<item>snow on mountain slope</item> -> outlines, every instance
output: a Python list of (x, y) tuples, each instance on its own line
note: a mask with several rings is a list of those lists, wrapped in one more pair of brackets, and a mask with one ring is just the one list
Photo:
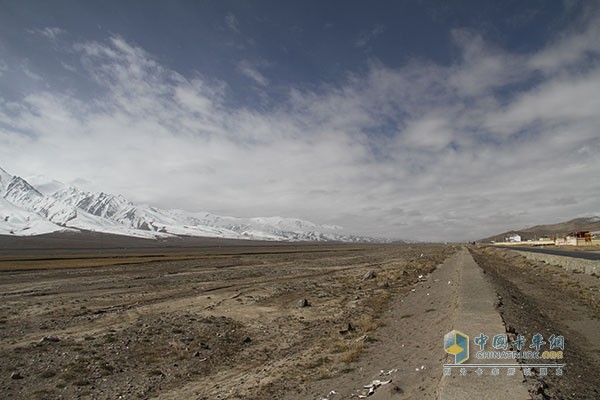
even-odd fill
[(10, 182), (4, 194), (4, 198), (13, 204), (23, 209), (34, 212), (46, 218), (50, 221), (59, 225), (65, 225), (67, 221), (71, 220), (77, 216), (77, 209), (50, 196), (45, 196), (23, 179), (15, 176)]
[(43, 198), (44, 196), (26, 181), (18, 176), (13, 176), (5, 189), (4, 198), (12, 203), (30, 210), (33, 206), (33, 205)]
[(140, 230), (128, 228), (117, 222), (112, 221), (108, 219), (98, 217), (80, 210), (74, 219), (69, 220), (66, 224), (66, 226), (83, 230), (121, 235), (151, 239), (155, 239), (161, 237), (166, 237), (171, 235), (163, 233)]
[[(72, 228), (147, 238), (155, 238), (176, 235), (281, 241), (366, 241), (370, 239), (343, 235), (333, 232), (342, 228), (331, 225), (319, 225), (312, 222), (295, 218), (271, 217), (241, 218), (220, 216), (205, 212), (191, 213), (179, 210), (167, 210), (145, 205), (137, 205), (122, 196), (101, 192), (96, 193), (86, 192), (74, 187), (67, 187), (42, 175), (33, 178), (44, 185), (44, 193), (20, 177), (12, 176), (0, 168), (0, 192), (3, 202), (0, 206), (0, 210), (10, 217), (0, 225), (0, 234), (23, 232), (49, 232), (67, 228)], [(52, 194), (46, 193), (54, 185), (60, 189)]]
[[(136, 205), (121, 196), (117, 196), (101, 192), (97, 193), (84, 192), (78, 189), (70, 187), (59, 191), (50, 197), (56, 201), (76, 208), (79, 213), (84, 212), (88, 213), (87, 220), (92, 216), (110, 221), (125, 227), (127, 232), (134, 230), (149, 232), (168, 233), (179, 235), (238, 238), (237, 233), (218, 227), (206, 226), (192, 217), (179, 213), (167, 210), (163, 210), (153, 207)], [(77, 226), (83, 228), (75, 222), (69, 222), (68, 226)]]
[(4, 196), (6, 189), (8, 185), (12, 179), (12, 175), (8, 174), (4, 169), (0, 168), (0, 196)]
[(26, 236), (42, 234), (65, 230), (66, 229), (49, 221), (34, 212), (28, 211), (14, 205), (0, 196), (0, 235), (11, 235)]
[(282, 231), (300, 231), (304, 232), (309, 231), (313, 231), (317, 229), (317, 225), (309, 221), (293, 218), (271, 217), (257, 217), (249, 219), (253, 225), (256, 225), (268, 227), (272, 227)]

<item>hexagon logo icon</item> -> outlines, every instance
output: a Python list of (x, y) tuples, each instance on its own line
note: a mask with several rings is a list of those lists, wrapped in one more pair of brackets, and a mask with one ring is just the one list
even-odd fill
[(454, 330), (444, 335), (444, 349), (446, 353), (450, 354), (455, 356), (455, 364), (461, 364), (469, 359), (469, 337), (466, 335), (456, 330)]

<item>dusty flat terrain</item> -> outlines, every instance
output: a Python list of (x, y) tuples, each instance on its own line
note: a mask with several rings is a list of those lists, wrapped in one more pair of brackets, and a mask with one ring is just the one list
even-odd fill
[[(259, 248), (213, 248), (199, 252), (183, 251), (166, 255), (139, 251), (130, 257), (111, 254), (80, 254), (62, 261), (36, 253), (32, 260), (23, 260), (22, 255), (7, 255), (1, 263), (0, 302), (0, 398), (78, 398), (111, 399), (118, 398), (279, 398), (285, 394), (302, 393), (314, 382), (348, 373), (373, 342), (381, 314), (395, 297), (405, 295), (453, 251), (452, 246), (430, 245), (388, 245), (384, 246), (330, 246)], [(10, 379), (13, 372), (23, 379)]]
[[(453, 319), (461, 286), (466, 249), (451, 245), (318, 245), (310, 244), (257, 246), (208, 243), (204, 246), (160, 249), (128, 246), (126, 250), (82, 247), (75, 251), (14, 250), (0, 255), (0, 398), (15, 399), (152, 399), (350, 399), (366, 392), (363, 386), (375, 379), (393, 381), (379, 388), (370, 399), (439, 399), (443, 364), (449, 361), (441, 346), (443, 334), (458, 327)], [(599, 398), (600, 382), (594, 372), (600, 369), (600, 278), (569, 272), (558, 267), (532, 262), (508, 250), (471, 247), (470, 251), (498, 299), (497, 308), (509, 334), (555, 333), (566, 337), (565, 372), (563, 377), (534, 375), (525, 380), (532, 399)]]

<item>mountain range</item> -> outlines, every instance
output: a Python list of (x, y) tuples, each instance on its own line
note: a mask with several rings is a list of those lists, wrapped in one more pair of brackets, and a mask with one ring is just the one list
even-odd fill
[(20, 177), (11, 175), (0, 167), (0, 235), (30, 236), (62, 231), (90, 231), (153, 239), (175, 236), (188, 236), (278, 241), (327, 241), (350, 242), (372, 242), (381, 240), (371, 238), (340, 234), (341, 227), (332, 225), (319, 225), (309, 221), (293, 218), (271, 217), (241, 218), (215, 215), (207, 212), (194, 213), (178, 210), (168, 210), (134, 203), (122, 196), (101, 192), (94, 193), (81, 190), (44, 177), (38, 176), (31, 178), (35, 185)]

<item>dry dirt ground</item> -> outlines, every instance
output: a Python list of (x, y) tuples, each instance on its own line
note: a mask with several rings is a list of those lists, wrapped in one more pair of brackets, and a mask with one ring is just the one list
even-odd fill
[[(451, 317), (459, 285), (460, 263), (452, 262), (457, 245), (409, 245), (233, 246), (161, 250), (140, 248), (133, 252), (61, 251), (58, 256), (42, 248), (29, 257), (15, 250), (0, 255), (0, 399), (287, 399), (348, 399), (366, 392), (363, 386), (375, 379), (393, 381), (379, 388), (371, 399), (436, 399), (444, 362), (448, 360), (441, 347), (443, 335), (453, 328)], [(554, 333), (565, 337), (565, 374), (561, 377), (535, 375), (527, 380), (532, 399), (600, 399), (600, 278), (569, 272), (554, 266), (529, 261), (517, 253), (502, 249), (471, 247), (471, 253), (498, 293), (498, 309), (510, 334)]]
[[(411, 245), (357, 246), (335, 246), (222, 249), (205, 250), (199, 253), (137, 254), (133, 257), (88, 255), (82, 254), (64, 259), (36, 254), (36, 261), (10, 256), (0, 261), (0, 399), (50, 399), (63, 398), (108, 399), (126, 398), (267, 399), (288, 397), (311, 398), (319, 383), (360, 372), (373, 347), (384, 340), (386, 313), (394, 303), (422, 291), (422, 296), (431, 288), (430, 273), (457, 249), (450, 245)], [(416, 316), (445, 313), (433, 301), (393, 317), (402, 324)], [(426, 367), (432, 369), (430, 380), (436, 383), (441, 372), (437, 359)]]

